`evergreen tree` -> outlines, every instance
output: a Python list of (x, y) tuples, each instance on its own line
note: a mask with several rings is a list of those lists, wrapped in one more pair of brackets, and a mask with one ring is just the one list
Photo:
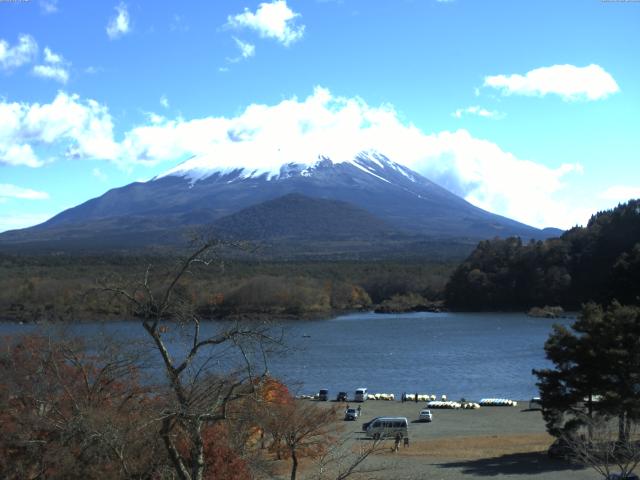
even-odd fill
[(475, 250), (453, 273), (445, 289), (445, 296), (448, 307), (463, 310), (481, 310), (526, 309), (537, 306), (550, 305), (560, 305), (569, 309), (577, 309), (583, 303), (591, 300), (605, 304), (617, 299), (626, 304), (640, 304), (638, 287), (640, 280), (640, 200), (631, 200), (611, 210), (597, 213), (589, 221), (586, 227), (575, 227), (567, 231), (559, 238), (524, 244), (517, 238), (487, 240), (479, 243)]
[(549, 433), (557, 437), (574, 432), (587, 420), (598, 414), (619, 419), (619, 440), (626, 441), (631, 424), (640, 419), (640, 307), (623, 306), (615, 301), (607, 311), (592, 302), (584, 306), (580, 318), (572, 326), (571, 330), (557, 325), (545, 344), (546, 355), (556, 368), (533, 371), (537, 377), (543, 404), (543, 413)]

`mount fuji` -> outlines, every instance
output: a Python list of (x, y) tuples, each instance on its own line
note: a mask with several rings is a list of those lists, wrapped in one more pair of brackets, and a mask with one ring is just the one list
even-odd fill
[(361, 152), (348, 161), (336, 161), (320, 155), (313, 163), (286, 163), (275, 169), (220, 167), (215, 157), (207, 156), (194, 157), (147, 182), (137, 182), (115, 189), (59, 214), (38, 226), (2, 233), (0, 237), (0, 249), (122, 250), (177, 245), (184, 241), (185, 234), (194, 229), (210, 227), (222, 234), (237, 238), (287, 244), (310, 242), (342, 242), (343, 247), (370, 250), (375, 243), (397, 249), (404, 242), (417, 242), (461, 240), (467, 243), (494, 237), (519, 236), (524, 239), (542, 239), (562, 233), (556, 229), (538, 229), (480, 209), (417, 173), (376, 152)]

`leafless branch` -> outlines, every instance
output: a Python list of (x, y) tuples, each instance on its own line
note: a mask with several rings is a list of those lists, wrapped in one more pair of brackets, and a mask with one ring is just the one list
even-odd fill
[(640, 432), (636, 423), (632, 423), (628, 438), (622, 441), (618, 437), (618, 432), (612, 427), (616, 420), (606, 416), (599, 416), (591, 418), (585, 415), (582, 420), (584, 424), (583, 430), (560, 438), (570, 454), (570, 459), (576, 462), (592, 468), (605, 478), (608, 478), (614, 468), (622, 474), (622, 478), (631, 473), (640, 463)]

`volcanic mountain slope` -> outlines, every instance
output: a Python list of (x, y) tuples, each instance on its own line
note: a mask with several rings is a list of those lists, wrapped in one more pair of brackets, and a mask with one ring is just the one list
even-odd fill
[(370, 239), (392, 234), (394, 228), (368, 212), (343, 201), (312, 198), (296, 193), (292, 193), (247, 208), (217, 220), (213, 225), (215, 230), (236, 238), (247, 240), (323, 240)]
[[(244, 214), (244, 222), (260, 222), (259, 217), (276, 206), (284, 211), (284, 203), (291, 202), (296, 214), (284, 217), (272, 234), (276, 236), (311, 228), (319, 229), (325, 221), (328, 236), (361, 236), (370, 227), (377, 225), (376, 235), (385, 231), (435, 239), (460, 238), (471, 240), (517, 235), (524, 239), (543, 238), (559, 234), (555, 229), (540, 230), (478, 208), (418, 174), (378, 153), (366, 152), (349, 161), (335, 162), (323, 156), (311, 165), (297, 164), (284, 164), (277, 171), (240, 168), (234, 169), (215, 168), (216, 160), (205, 156), (193, 158), (164, 174), (144, 183), (135, 183), (108, 191), (103, 195), (61, 213), (39, 226), (0, 234), (0, 248), (12, 245), (53, 248), (71, 248), (92, 246), (96, 248), (126, 248), (180, 243), (186, 230), (216, 223), (219, 229), (229, 229), (236, 234), (251, 228), (240, 226), (239, 217), (222, 218), (253, 206), (257, 209)], [(341, 225), (327, 223), (325, 208), (334, 213), (341, 210), (351, 220), (344, 220)], [(286, 196), (294, 193), (313, 199), (330, 200), (343, 203), (320, 204)], [(258, 205), (280, 197), (285, 197), (274, 204)]]

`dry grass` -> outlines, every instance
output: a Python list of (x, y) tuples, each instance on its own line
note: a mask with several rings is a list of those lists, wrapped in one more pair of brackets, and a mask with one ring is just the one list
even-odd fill
[[(473, 460), (517, 453), (529, 453), (546, 451), (554, 438), (545, 433), (535, 433), (533, 434), (520, 434), (481, 436), (451, 437), (432, 440), (422, 440), (412, 441), (408, 449), (401, 446), (397, 455), (414, 457), (421, 456), (433, 459), (446, 459)], [(389, 442), (390, 449), (385, 454), (394, 455), (391, 451), (393, 443)]]

